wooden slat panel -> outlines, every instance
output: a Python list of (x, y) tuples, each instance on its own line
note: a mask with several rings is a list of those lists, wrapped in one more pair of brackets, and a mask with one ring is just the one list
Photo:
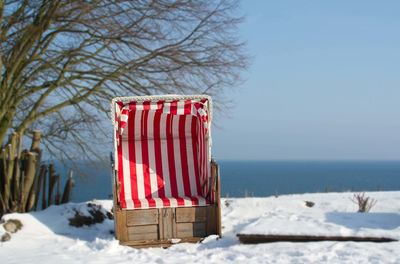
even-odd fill
[(196, 222), (194, 223), (178, 223), (176, 224), (177, 230), (177, 237), (179, 238), (198, 237), (205, 237), (206, 235), (206, 223), (202, 222)]
[(216, 205), (212, 205), (207, 207), (207, 235), (216, 234), (217, 234), (217, 222), (216, 209)]
[(194, 207), (190, 208), (176, 208), (176, 221), (177, 223), (186, 222), (205, 222), (207, 217), (207, 207)]
[(163, 227), (162, 226), (163, 234), (163, 239), (169, 239), (174, 237), (173, 226), (173, 208), (165, 208), (161, 210), (163, 221), (162, 223)]
[(127, 218), (127, 226), (146, 225), (154, 224), (158, 224), (158, 210), (156, 209), (148, 209), (144, 210), (127, 210), (126, 216)]
[[(218, 174), (216, 182), (217, 185), (216, 188), (217, 188), (215, 202), (215, 218), (214, 218), (216, 222), (216, 234), (220, 236), (222, 235), (221, 215), (221, 203), (220, 194), (221, 192), (220, 177)], [(218, 172), (219, 174), (219, 169)]]
[(158, 240), (159, 238), (158, 225), (145, 225), (141, 226), (138, 226), (128, 227), (128, 234), (129, 240)]
[(172, 208), (171, 211), (171, 217), (170, 221), (172, 228), (172, 232), (173, 238), (176, 238), (177, 236), (176, 218), (176, 208)]
[(128, 233), (131, 234), (137, 234), (150, 233), (154, 233), (158, 231), (158, 225), (145, 225), (143, 226), (139, 226), (129, 227), (128, 229)]
[(125, 210), (121, 210), (115, 207), (114, 207), (115, 235), (118, 240), (123, 241), (127, 241), (128, 239), (127, 229), (126, 224), (126, 212)]
[(158, 217), (159, 234), (159, 238), (160, 240), (164, 240), (165, 239), (164, 236), (164, 228), (163, 213), (162, 215), (163, 209), (161, 208), (159, 208), (158, 211), (159, 216)]
[[(211, 166), (211, 172), (215, 178), (215, 180), (213, 190), (215, 193), (215, 197), (214, 212), (208, 211), (208, 220), (209, 222), (208, 235), (212, 234), (216, 234), (220, 236), (221, 236), (222, 231), (221, 222), (221, 209), (220, 192), (221, 194), (220, 176), (219, 167), (217, 163), (213, 160), (212, 159)], [(211, 226), (214, 225), (213, 227)]]

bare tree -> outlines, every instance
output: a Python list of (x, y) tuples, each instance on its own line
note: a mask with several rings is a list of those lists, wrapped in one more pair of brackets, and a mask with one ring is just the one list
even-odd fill
[(238, 39), (237, 28), (242, 19), (236, 15), (238, 4), (237, 0), (151, 0), (117, 1), (95, 0), (91, 1), (77, 0), (0, 0), (0, 79), (0, 146), (6, 142), (6, 134), (12, 129), (22, 135), (30, 135), (35, 128), (42, 129), (44, 142), (48, 150), (64, 159), (72, 149), (89, 155), (95, 140), (99, 146), (99, 138), (104, 134), (101, 123), (105, 118), (111, 98), (118, 95), (141, 95), (171, 93), (204, 93), (216, 95), (237, 83), (240, 71), (247, 66), (247, 58), (243, 51), (243, 43)]

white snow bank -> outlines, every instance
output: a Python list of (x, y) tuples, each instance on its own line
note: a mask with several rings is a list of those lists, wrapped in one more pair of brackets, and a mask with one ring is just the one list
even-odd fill
[(381, 193), (375, 193), (370, 195), (377, 199), (379, 204), (375, 205), (369, 213), (360, 213), (356, 212), (357, 206), (348, 199), (351, 197), (347, 192), (342, 194), (307, 195), (310, 201), (316, 203), (312, 208), (306, 207), (302, 196), (297, 196), (299, 198), (295, 200), (296, 196), (290, 196), (268, 201), (268, 207), (259, 218), (243, 228), (240, 232), (244, 234), (289, 235), (309, 235), (332, 236), (365, 236), (393, 238), (399, 240), (400, 238), (400, 195), (393, 193), (390, 198)]
[[(22, 230), (12, 235), (11, 241), (0, 243), (0, 257), (1, 263), (122, 263), (293, 263), (400, 263), (400, 242), (381, 243), (330, 242), (294, 243), (278, 243), (251, 245), (241, 245), (235, 234), (252, 232), (268, 234), (276, 233), (297, 234), (373, 235), (388, 236), (400, 239), (400, 192), (375, 192), (366, 194), (379, 201), (370, 213), (364, 214), (355, 213), (358, 207), (350, 201), (351, 193), (314, 194), (294, 195), (260, 198), (222, 199), (222, 212), (223, 238), (219, 239), (215, 236), (208, 237), (200, 244), (177, 244), (168, 249), (153, 248), (147, 249), (136, 249), (120, 246), (111, 233), (114, 227), (113, 221), (105, 219), (103, 223), (81, 228), (68, 226), (68, 218), (73, 217), (76, 209), (84, 214), (89, 208), (85, 203), (52, 206), (44, 211), (25, 214), (11, 214), (4, 216), (4, 219), (20, 219), (24, 225)], [(92, 201), (101, 205), (107, 210), (111, 210), (111, 201)], [(304, 205), (305, 200), (315, 202), (314, 207), (309, 208)], [(4, 231), (0, 226), (0, 237)]]

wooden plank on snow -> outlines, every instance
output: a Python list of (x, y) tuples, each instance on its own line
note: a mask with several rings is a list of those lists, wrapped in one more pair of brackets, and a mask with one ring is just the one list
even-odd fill
[(248, 244), (268, 243), (277, 242), (307, 242), (330, 241), (343, 241), (364, 242), (394, 242), (398, 240), (392, 238), (382, 237), (353, 236), (325, 236), (303, 235), (274, 235), (252, 234), (238, 234), (237, 236), (242, 244)]

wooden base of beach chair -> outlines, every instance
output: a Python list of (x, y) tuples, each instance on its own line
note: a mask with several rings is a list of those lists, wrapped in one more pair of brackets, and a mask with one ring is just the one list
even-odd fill
[(214, 204), (209, 206), (178, 208), (145, 209), (141, 210), (118, 210), (115, 212), (116, 230), (116, 237), (122, 245), (126, 245), (134, 247), (168, 247), (175, 243), (189, 242), (194, 243), (201, 241), (204, 237), (214, 234), (220, 235), (220, 227), (218, 217), (217, 217), (219, 208)]
[(120, 242), (121, 245), (128, 246), (136, 248), (147, 248), (152, 247), (163, 248), (167, 248), (175, 244), (180, 243), (197, 243), (203, 240), (205, 238), (195, 237), (193, 238), (179, 239), (179, 243), (173, 240), (161, 240), (156, 242), (152, 241), (138, 241)]
[(131, 210), (121, 209), (117, 206), (114, 194), (114, 207), (115, 235), (121, 244), (138, 248), (147, 247), (168, 247), (176, 243), (181, 243), (185, 242), (196, 243), (208, 236), (213, 234), (221, 236), (221, 217), (220, 194), (220, 179), (218, 173), (218, 166), (212, 162), (212, 173), (215, 177), (215, 183), (213, 189), (215, 193), (215, 203), (211, 205), (192, 207), (165, 208), (145, 209), (135, 209)]
[(221, 235), (220, 218), (220, 207), (216, 205), (209, 205), (209, 206), (178, 208), (145, 209), (141, 210), (116, 210), (114, 213), (116, 223), (115, 230), (116, 237), (122, 245), (126, 245), (134, 247), (168, 247), (175, 243), (189, 242), (194, 243), (201, 241), (203, 238), (213, 234)]

